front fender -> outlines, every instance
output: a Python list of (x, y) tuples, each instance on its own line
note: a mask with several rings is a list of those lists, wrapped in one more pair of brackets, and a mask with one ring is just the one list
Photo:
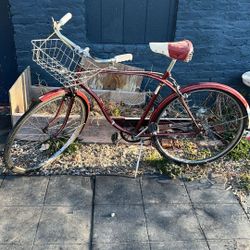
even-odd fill
[[(242, 105), (245, 109), (246, 115), (248, 115), (248, 128), (250, 128), (250, 110), (248, 102), (246, 100), (239, 92), (232, 88), (226, 85), (218, 83), (212, 82), (202, 82), (204, 83), (199, 83), (190, 85), (180, 89), (181, 93), (184, 94), (190, 91), (204, 89), (210, 88), (218, 90), (221, 90), (229, 93), (237, 99)], [(162, 101), (152, 114), (150, 118), (150, 122), (155, 122), (160, 113), (162, 109), (177, 97), (177, 93), (172, 93), (172, 94)]]
[[(54, 98), (65, 95), (70, 93), (70, 91), (66, 89), (62, 88), (58, 88), (60, 89), (57, 89), (50, 91), (46, 93), (40, 97), (39, 96), (39, 100), (40, 102), (44, 102), (52, 100)], [(77, 92), (76, 90), (76, 96), (78, 96), (82, 100), (85, 105), (87, 109), (86, 120), (90, 111), (90, 104), (86, 95), (82, 92), (78, 90)]]
[(52, 99), (57, 97), (62, 96), (68, 93), (66, 89), (62, 88), (60, 88), (58, 89), (52, 90), (39, 97), (39, 101), (42, 102), (46, 102), (52, 100)]

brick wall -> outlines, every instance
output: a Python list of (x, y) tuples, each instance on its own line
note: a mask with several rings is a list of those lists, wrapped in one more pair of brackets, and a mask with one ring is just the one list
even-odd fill
[[(249, 0), (219, 0), (215, 1), (193, 0), (180, 0), (178, 10), (176, 33), (176, 40), (180, 40), (185, 38), (193, 41), (195, 49), (195, 54), (192, 62), (188, 64), (180, 62), (177, 65), (174, 72), (178, 80), (181, 84), (186, 84), (199, 81), (215, 81), (222, 82), (237, 88), (246, 95), (250, 88), (245, 88), (241, 81), (241, 74), (250, 69), (250, 4)], [(30, 40), (33, 39), (46, 37), (51, 31), (51, 24), (50, 17), (52, 16), (57, 20), (67, 12), (73, 13), (73, 19), (64, 27), (64, 33), (81, 46), (87, 41), (85, 19), (86, 10), (85, 9), (84, 0), (76, 0), (72, 1), (64, 0), (23, 1), (17, 0), (10, 0), (11, 9), (14, 24), (18, 66), (19, 71), (23, 70), (27, 65), (31, 65), (34, 72), (38, 72), (43, 79), (48, 76), (31, 62), (31, 47)], [(103, 57), (109, 57), (116, 54), (129, 52), (134, 54), (134, 59), (132, 65), (155, 70), (164, 70), (169, 60), (159, 55), (152, 53), (146, 45), (118, 45), (88, 44), (96, 56)]]
[(250, 71), (250, 0), (218, 0), (214, 1), (194, 0), (180, 0), (179, 4), (176, 35), (176, 40), (187, 38), (193, 41), (195, 49), (195, 54), (193, 60), (190, 64), (180, 64), (176, 70), (179, 79), (186, 79), (186, 82), (209, 81), (218, 81), (233, 86), (249, 97), (249, 89), (242, 84), (240, 75), (246, 71)]

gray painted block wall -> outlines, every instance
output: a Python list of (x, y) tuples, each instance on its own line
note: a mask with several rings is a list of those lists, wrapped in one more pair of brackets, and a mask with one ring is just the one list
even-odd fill
[[(246, 71), (250, 70), (250, 35), (249, 31), (250, 23), (250, 4), (249, 0), (218, 0), (214, 1), (194, 0), (180, 0), (178, 9), (175, 40), (188, 39), (193, 41), (195, 49), (195, 54), (193, 60), (188, 64), (180, 62), (175, 67), (174, 74), (181, 85), (185, 85), (192, 82), (209, 81), (215, 81), (225, 83), (236, 88), (249, 98), (249, 88), (244, 87), (241, 81), (241, 74)], [(125, 45), (103, 44), (91, 44), (87, 42), (85, 17), (86, 11), (84, 0), (76, 0), (72, 1), (64, 0), (45, 0), (41, 1), (37, 0), (30, 1), (10, 0), (12, 17), (15, 33), (15, 39), (17, 54), (18, 70), (22, 71), (27, 65), (31, 65), (33, 72), (41, 73), (41, 78), (47, 79), (47, 74), (40, 70), (31, 60), (31, 47), (30, 40), (33, 39), (45, 38), (51, 31), (51, 25), (50, 16), (58, 19), (67, 12), (73, 13), (73, 19), (64, 27), (64, 33), (77, 43), (83, 47), (85, 43), (90, 46), (94, 55), (105, 58), (121, 53), (134, 53), (134, 59), (132, 65), (150, 69), (163, 71), (169, 60), (163, 56), (152, 53), (147, 45)]]
[(230, 85), (239, 90), (250, 100), (250, 89), (244, 86), (241, 80), (241, 74), (246, 71), (250, 71), (250, 12), (250, 0), (218, 0), (214, 1), (194, 0), (180, 0), (178, 12), (176, 36), (176, 40), (187, 38), (193, 41), (195, 49), (195, 53), (192, 62), (188, 65), (180, 64), (176, 72), (178, 72), (178, 78), (184, 79), (188, 82), (207, 81), (215, 81), (224, 83)]

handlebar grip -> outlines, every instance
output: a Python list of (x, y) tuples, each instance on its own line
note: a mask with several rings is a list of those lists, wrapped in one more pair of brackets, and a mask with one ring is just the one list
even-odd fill
[(114, 57), (116, 63), (127, 61), (132, 61), (133, 59), (133, 55), (131, 54), (121, 54), (123, 55), (118, 55)]
[(72, 18), (72, 14), (70, 13), (68, 13), (62, 17), (58, 23), (58, 24), (60, 27), (64, 25)]

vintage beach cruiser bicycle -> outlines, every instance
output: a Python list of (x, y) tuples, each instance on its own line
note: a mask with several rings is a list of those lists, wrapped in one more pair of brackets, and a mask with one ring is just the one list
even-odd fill
[[(49, 92), (40, 97), (21, 118), (16, 124), (9, 135), (4, 154), (4, 160), (8, 169), (17, 173), (23, 173), (49, 165), (63, 153), (71, 143), (75, 141), (85, 126), (91, 106), (89, 101), (89, 97), (93, 98), (99, 106), (108, 122), (119, 131), (123, 139), (132, 143), (150, 140), (162, 156), (166, 157), (178, 163), (193, 164), (202, 164), (213, 161), (223, 156), (235, 147), (240, 140), (244, 132), (249, 126), (249, 118), (250, 110), (247, 102), (240, 93), (228, 86), (222, 84), (211, 82), (198, 83), (181, 88), (170, 74), (177, 60), (188, 62), (192, 59), (193, 51), (193, 44), (187, 40), (176, 42), (150, 43), (149, 45), (152, 51), (171, 58), (171, 62), (164, 74), (149, 71), (133, 70), (122, 70), (117, 67), (119, 63), (132, 60), (132, 54), (119, 55), (109, 59), (101, 59), (91, 56), (88, 47), (82, 48), (71, 41), (60, 32), (63, 25), (71, 19), (72, 15), (68, 13), (59, 22), (53, 21), (54, 33), (45, 39), (33, 40), (33, 60), (63, 85), (63, 87)], [(143, 108), (142, 116), (138, 119), (111, 116), (103, 101), (88, 85), (89, 80), (103, 74), (124, 75), (129, 76), (136, 75), (157, 81), (158, 85)], [(172, 92), (158, 104), (154, 104), (163, 89), (168, 87)]]

